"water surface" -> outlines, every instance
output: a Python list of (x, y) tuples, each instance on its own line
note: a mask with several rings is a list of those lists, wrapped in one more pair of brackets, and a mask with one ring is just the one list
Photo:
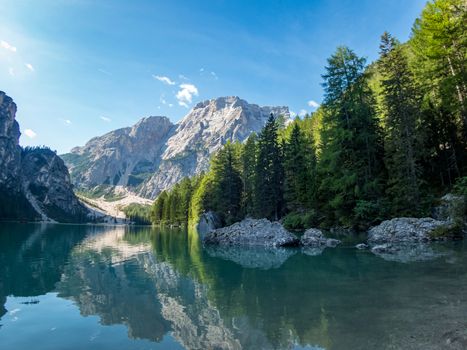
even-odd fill
[(320, 251), (202, 248), (196, 233), (143, 227), (11, 224), (1, 223), (0, 231), (0, 349), (353, 349), (467, 349), (467, 252), (464, 242), (433, 246), (436, 258), (426, 261), (404, 262), (392, 261), (346, 246)]

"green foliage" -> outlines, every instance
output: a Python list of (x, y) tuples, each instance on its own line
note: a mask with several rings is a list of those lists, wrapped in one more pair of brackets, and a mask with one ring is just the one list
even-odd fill
[(382, 166), (381, 162), (382, 150), (381, 132), (378, 126), (372, 93), (367, 84), (367, 76), (365, 72), (365, 60), (359, 57), (351, 50), (345, 47), (339, 47), (334, 55), (329, 58), (323, 85), (325, 90), (325, 98), (323, 124), (321, 135), (322, 149), (318, 165), (318, 170), (320, 178), (319, 194), (323, 212), (329, 223), (333, 222), (348, 227), (359, 223), (359, 217), (355, 216), (355, 210), (358, 201), (363, 200), (368, 202), (375, 201), (380, 197), (382, 190), (381, 182)]
[(461, 178), (458, 178), (453, 188), (453, 191), (455, 194), (467, 196), (467, 176), (465, 176)]
[(255, 177), (255, 197), (254, 195), (255, 216), (278, 220), (281, 217), (285, 208), (283, 196), (283, 158), (282, 149), (278, 139), (278, 127), (272, 113), (265, 126), (258, 137), (257, 154)]
[(319, 222), (317, 214), (315, 210), (308, 210), (310, 211), (300, 213), (298, 212), (293, 212), (286, 215), (283, 219), (282, 223), (285, 228), (291, 230), (302, 230), (313, 227), (317, 226)]
[(144, 225), (148, 225), (151, 224), (150, 214), (151, 206), (142, 204), (134, 203), (132, 203), (121, 209), (125, 213), (126, 217), (136, 224)]

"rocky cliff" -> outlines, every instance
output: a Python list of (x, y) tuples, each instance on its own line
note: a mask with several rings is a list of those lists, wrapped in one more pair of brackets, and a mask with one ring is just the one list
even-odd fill
[(178, 124), (172, 124), (166, 117), (154, 117), (144, 118), (131, 128), (119, 129), (92, 139), (83, 147), (74, 148), (71, 152), (62, 156), (70, 170), (74, 184), (80, 188), (89, 189), (102, 185), (123, 186), (147, 198), (154, 198), (163, 190), (170, 187), (184, 177), (200, 173), (208, 168), (210, 156), (229, 140), (236, 141), (243, 141), (253, 132), (260, 131), (271, 113), (277, 116), (289, 117), (288, 107), (261, 107), (236, 97), (222, 97), (198, 103)]
[(19, 145), (20, 132), (18, 123), (15, 119), (17, 107), (11, 98), (0, 90), (0, 219), (10, 219), (33, 220), (37, 219), (67, 222), (84, 220), (88, 211), (83, 207), (74, 195), (68, 171), (62, 159), (49, 149), (45, 148), (30, 148), (22, 149)]

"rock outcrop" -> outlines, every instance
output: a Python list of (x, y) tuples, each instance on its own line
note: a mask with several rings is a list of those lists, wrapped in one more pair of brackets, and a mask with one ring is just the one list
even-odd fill
[(27, 148), (23, 150), (19, 145), (20, 130), (19, 125), (15, 119), (17, 107), (11, 98), (0, 90), (0, 219), (27, 220), (33, 220), (40, 219), (50, 221), (82, 221), (87, 214), (87, 210), (81, 204), (74, 195), (69, 177), (68, 171), (62, 160), (51, 150), (44, 148)]
[(208, 169), (211, 155), (229, 140), (236, 141), (243, 141), (253, 132), (260, 131), (270, 115), (289, 117), (288, 107), (261, 107), (247, 102), (237, 97), (222, 97), (198, 103), (179, 123), (174, 125), (166, 117), (151, 117), (143, 119), (131, 128), (123, 128), (92, 139), (83, 147), (74, 148), (70, 153), (62, 156), (70, 170), (73, 183), (78, 187), (89, 190), (98, 185), (123, 186), (144, 197), (153, 199), (163, 190), (169, 188), (184, 177), (194, 175)]
[(451, 222), (438, 220), (431, 218), (396, 218), (391, 220), (383, 221), (381, 224), (370, 229), (368, 233), (368, 241), (371, 252), (389, 261), (395, 261), (404, 263), (416, 261), (424, 261), (434, 259), (443, 255), (427, 243), (438, 238), (441, 232), (449, 231), (452, 226)]
[(321, 230), (314, 228), (310, 228), (304, 232), (300, 240), (300, 245), (307, 247), (335, 247), (342, 242), (336, 239), (330, 238), (326, 238), (323, 234)]
[(281, 224), (277, 222), (272, 222), (266, 219), (253, 219), (247, 218), (230, 226), (212, 231), (206, 235), (203, 241), (206, 244), (234, 246), (255, 246), (272, 247), (295, 246), (299, 246), (299, 240), (292, 234), (283, 228)]
[(426, 242), (431, 240), (434, 232), (438, 229), (449, 226), (449, 224), (443, 221), (436, 220), (432, 218), (396, 218), (384, 221), (379, 225), (371, 228), (368, 232), (368, 241), (370, 245), (392, 243), (415, 242)]
[(202, 239), (208, 233), (212, 231), (221, 227), (222, 227), (222, 224), (220, 219), (218, 215), (212, 211), (208, 211), (208, 212), (202, 214), (197, 225), (196, 230)]

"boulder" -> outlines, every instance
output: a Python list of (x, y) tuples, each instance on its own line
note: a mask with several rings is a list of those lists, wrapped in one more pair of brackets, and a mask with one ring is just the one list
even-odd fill
[(278, 222), (271, 222), (266, 219), (255, 219), (247, 218), (230, 226), (208, 232), (202, 241), (206, 244), (241, 246), (239, 245), (252, 246), (278, 247), (285, 246), (298, 246), (299, 241), (294, 235), (289, 232)]
[(372, 247), (373, 246), (378, 244), (412, 242), (426, 242), (431, 240), (431, 235), (435, 230), (448, 227), (449, 223), (429, 218), (397, 218), (384, 221), (379, 225), (371, 228), (368, 233), (368, 241)]
[(221, 227), (222, 223), (218, 215), (212, 211), (208, 211), (208, 212), (203, 213), (200, 218), (196, 228), (198, 233), (202, 239), (207, 233), (208, 233), (212, 231)]
[(460, 195), (456, 195), (449, 193), (441, 198), (440, 203), (437, 207), (433, 208), (432, 217), (440, 221), (445, 221), (451, 223), (455, 223), (459, 220), (464, 220), (465, 204), (465, 200), (464, 196)]
[(369, 245), (364, 243), (360, 243), (356, 245), (355, 248), (361, 250), (368, 249), (369, 247)]
[(302, 236), (300, 240), (300, 245), (307, 247), (335, 247), (342, 242), (336, 239), (326, 238), (323, 234), (321, 230), (315, 228), (311, 228), (306, 230)]

